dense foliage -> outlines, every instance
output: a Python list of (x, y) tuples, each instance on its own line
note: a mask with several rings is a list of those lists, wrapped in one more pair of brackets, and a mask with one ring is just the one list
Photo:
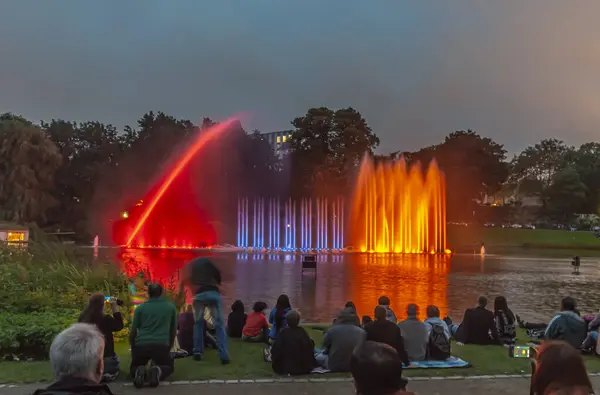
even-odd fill
[[(74, 231), (81, 240), (88, 241), (98, 233), (104, 241), (109, 239), (110, 223), (117, 218), (119, 212), (135, 204), (173, 162), (180, 152), (204, 129), (216, 123), (205, 117), (199, 125), (161, 113), (148, 112), (142, 116), (135, 127), (127, 126), (121, 130), (96, 121), (79, 123), (62, 120), (53, 120), (36, 125), (21, 117), (10, 114), (0, 116), (0, 220), (37, 225), (46, 230)], [(212, 218), (234, 229), (225, 235), (235, 237), (235, 205), (238, 196), (291, 196), (295, 197), (345, 195), (350, 191), (361, 158), (377, 149), (387, 152), (394, 151), (392, 147), (381, 147), (379, 139), (360, 112), (352, 108), (334, 109), (310, 108), (305, 114), (292, 120), (287, 156), (278, 157), (258, 130), (248, 134), (238, 123), (226, 138), (216, 142), (191, 164), (188, 173)], [(409, 161), (427, 163), (435, 158), (446, 175), (448, 186), (448, 214), (450, 220), (472, 221), (474, 212), (483, 203), (497, 202), (511, 204), (513, 217), (523, 219), (532, 214), (531, 220), (569, 222), (578, 214), (597, 214), (600, 206), (600, 143), (587, 143), (578, 148), (568, 146), (560, 140), (548, 139), (527, 148), (509, 161), (504, 146), (471, 130), (451, 132), (441, 143), (412, 152), (396, 152), (375, 157), (379, 160), (390, 160), (404, 155)], [(521, 209), (531, 197), (539, 202), (537, 209), (523, 213)]]

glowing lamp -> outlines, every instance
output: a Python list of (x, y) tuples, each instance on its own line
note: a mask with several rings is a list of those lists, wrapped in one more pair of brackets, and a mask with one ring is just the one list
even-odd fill
[(121, 214), (121, 216), (123, 219), (127, 219), (129, 216), (128, 212), (127, 211), (123, 211)]

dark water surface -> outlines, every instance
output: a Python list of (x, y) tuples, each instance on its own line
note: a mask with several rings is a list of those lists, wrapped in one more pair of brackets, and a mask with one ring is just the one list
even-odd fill
[[(600, 308), (600, 292), (596, 287), (600, 279), (600, 258), (587, 258), (582, 260), (581, 275), (574, 275), (568, 258), (457, 255), (451, 256), (417, 256), (355, 254), (319, 256), (318, 273), (301, 272), (300, 255), (229, 253), (210, 253), (211, 257), (222, 271), (223, 281), (222, 291), (227, 312), (233, 300), (241, 299), (249, 312), (254, 301), (261, 300), (273, 306), (279, 294), (288, 294), (294, 307), (300, 310), (305, 321), (316, 322), (330, 322), (348, 300), (353, 300), (360, 315), (371, 314), (380, 296), (387, 295), (392, 302), (392, 306), (399, 318), (406, 317), (406, 304), (415, 303), (421, 307), (421, 318), (427, 305), (436, 304), (442, 312), (460, 320), (465, 309), (474, 305), (479, 295), (487, 295), (493, 309), (493, 298), (499, 295), (506, 296), (513, 311), (528, 320), (548, 320), (558, 308), (561, 298), (570, 295), (578, 299), (580, 308), (585, 313), (596, 313)], [(149, 273), (154, 281), (164, 282), (171, 278), (177, 279), (179, 269), (187, 262), (200, 254), (189, 251), (155, 250), (129, 250), (116, 254), (127, 274), (132, 276), (141, 271)]]

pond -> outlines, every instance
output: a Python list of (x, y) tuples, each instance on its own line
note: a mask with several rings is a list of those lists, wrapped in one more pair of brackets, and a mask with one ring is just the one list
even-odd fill
[[(221, 270), (223, 279), (222, 290), (226, 311), (234, 300), (241, 299), (249, 312), (254, 301), (263, 300), (272, 308), (279, 294), (288, 294), (294, 307), (300, 310), (305, 321), (314, 322), (330, 322), (349, 299), (354, 302), (360, 315), (372, 315), (379, 297), (386, 294), (390, 299), (394, 310), (399, 318), (406, 317), (406, 304), (415, 303), (420, 306), (422, 319), (427, 305), (437, 305), (444, 315), (448, 314), (459, 322), (465, 309), (474, 306), (479, 295), (485, 295), (490, 299), (489, 307), (493, 309), (493, 297), (504, 295), (513, 311), (529, 321), (548, 321), (559, 306), (562, 297), (569, 295), (577, 298), (581, 312), (596, 313), (600, 308), (600, 294), (596, 287), (600, 277), (600, 258), (582, 258), (581, 275), (573, 275), (570, 258), (558, 258), (526, 256), (457, 254), (453, 256), (347, 254), (318, 256), (318, 272), (302, 272), (300, 255), (284, 254), (211, 253), (211, 257)], [(143, 271), (150, 274), (153, 281), (177, 281), (178, 272), (184, 264), (202, 253), (179, 250), (124, 250), (115, 253), (129, 277)]]

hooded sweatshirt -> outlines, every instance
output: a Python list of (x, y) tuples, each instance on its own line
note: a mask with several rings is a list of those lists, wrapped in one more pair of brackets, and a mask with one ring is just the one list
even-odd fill
[(576, 313), (572, 311), (564, 311), (558, 313), (550, 322), (546, 329), (545, 338), (551, 340), (562, 340), (567, 342), (576, 349), (579, 349), (586, 336), (586, 329), (584, 320)]
[(386, 309), (386, 317), (388, 321), (395, 323), (397, 323), (397, 318), (394, 312), (390, 307), (390, 306), (385, 305), (381, 305)]
[(345, 308), (336, 320), (336, 324), (331, 327), (326, 333), (323, 341), (324, 351), (328, 356), (328, 369), (335, 372), (346, 372), (350, 371), (350, 360), (354, 349), (358, 346), (363, 343), (366, 338), (366, 332), (356, 324), (357, 317), (353, 309)]

